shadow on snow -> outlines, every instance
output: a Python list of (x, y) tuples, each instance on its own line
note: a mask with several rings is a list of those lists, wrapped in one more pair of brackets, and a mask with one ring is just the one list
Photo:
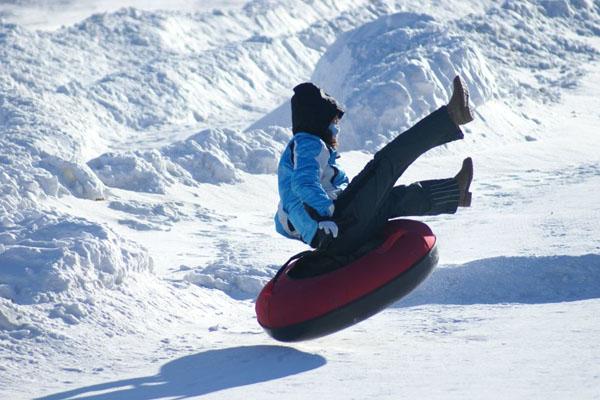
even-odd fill
[(441, 267), (434, 270), (431, 276), (405, 298), (396, 303), (395, 307), (405, 307), (429, 304), (453, 304), (458, 305), (516, 303), (531, 304), (552, 303), (600, 298), (600, 256), (591, 254), (580, 256), (519, 257), (499, 257), (479, 260), (461, 265)]
[(259, 346), (238, 347), (208, 351), (180, 358), (163, 365), (157, 375), (128, 379), (93, 385), (38, 398), (37, 400), (81, 399), (108, 400), (147, 400), (167, 397), (181, 399), (202, 395), (222, 390), (281, 378), (318, 368), (326, 364), (326, 360), (321, 356), (305, 353), (289, 347), (263, 345)]

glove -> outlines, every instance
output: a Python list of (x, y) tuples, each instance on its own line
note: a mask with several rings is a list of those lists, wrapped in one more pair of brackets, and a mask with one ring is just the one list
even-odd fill
[(332, 235), (333, 238), (337, 238), (338, 234), (338, 228), (337, 224), (333, 221), (329, 220), (325, 221), (322, 221), (318, 223), (318, 229), (322, 229), (326, 235)]

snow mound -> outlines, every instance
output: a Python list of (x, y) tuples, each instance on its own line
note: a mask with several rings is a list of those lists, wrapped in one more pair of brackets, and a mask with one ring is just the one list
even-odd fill
[(18, 304), (36, 304), (83, 297), (103, 288), (114, 289), (119, 288), (128, 275), (135, 272), (151, 271), (152, 262), (144, 248), (118, 236), (108, 227), (70, 215), (54, 207), (57, 197), (71, 195), (84, 199), (101, 199), (105, 194), (104, 186), (85, 164), (69, 161), (46, 154), (27, 142), (2, 140), (2, 153), (0, 157), (0, 184), (1, 188), (0, 205), (0, 296)]
[(495, 92), (495, 77), (476, 44), (427, 15), (408, 13), (400, 13), (381, 18), (343, 35), (328, 50), (319, 62), (313, 75), (313, 79), (346, 105), (348, 113), (342, 122), (345, 148), (375, 150), (438, 106), (446, 103), (450, 93), (452, 77), (460, 73), (472, 88), (471, 97), (474, 104), (481, 104)]
[(2, 226), (0, 233), (0, 281), (3, 285), (2, 296), (20, 304), (52, 302), (62, 298), (70, 298), (87, 295), (104, 288), (114, 289), (121, 285), (130, 273), (152, 271), (152, 262), (145, 250), (133, 243), (120, 238), (108, 228), (80, 219), (56, 213), (47, 212), (43, 214), (27, 216), (11, 226)]
[(178, 167), (165, 158), (156, 150), (144, 151), (146, 152), (136, 151), (124, 153), (106, 153), (88, 162), (88, 166), (93, 170), (98, 177), (106, 186), (151, 193), (159, 193), (164, 194), (168, 186), (175, 182), (172, 176), (180, 176), (182, 173)]
[(274, 127), (266, 130), (255, 130), (245, 133), (232, 129), (208, 129), (200, 132), (183, 141), (176, 142), (159, 150), (137, 151), (122, 153), (106, 153), (88, 163), (90, 167), (107, 186), (136, 191), (154, 193), (165, 193), (168, 186), (176, 181), (190, 186), (199, 183), (232, 183), (238, 181), (238, 170), (255, 174), (276, 172), (278, 157), (291, 135), (288, 130), (280, 127)]
[[(34, 128), (27, 136), (38, 138), (49, 147), (48, 153), (58, 156), (69, 154), (70, 146), (61, 147), (37, 132), (43, 128), (53, 137), (60, 136), (73, 139), (77, 147), (75, 155), (85, 158), (98, 155), (102, 149), (134, 133), (174, 126), (200, 127), (226, 125), (239, 126), (267, 111), (298, 76), (308, 76), (318, 57), (317, 51), (297, 38), (294, 30), (302, 30), (325, 16), (312, 12), (312, 16), (290, 26), (281, 26), (282, 20), (294, 20), (284, 5), (273, 8), (263, 4), (253, 10), (232, 15), (167, 11), (150, 12), (127, 8), (108, 14), (96, 14), (75, 25), (52, 32), (34, 32), (12, 24), (0, 24), (0, 56), (3, 62), (0, 68), (0, 87), (7, 100), (6, 105), (14, 106), (17, 112), (29, 109), (21, 117)], [(58, 132), (47, 130), (50, 126)]]
[[(582, 73), (581, 64), (599, 57), (597, 51), (574, 37), (576, 33), (590, 36), (597, 35), (600, 24), (599, 7), (585, 1), (557, 1), (537, 2), (521, 0), (506, 2), (489, 10), (483, 15), (473, 15), (444, 25), (425, 15), (403, 13), (384, 17), (341, 36), (328, 50), (319, 62), (312, 78), (347, 105), (348, 113), (342, 122), (345, 148), (375, 150), (438, 106), (446, 103), (449, 97), (453, 75), (459, 74), (466, 80), (475, 107), (492, 98), (528, 97), (543, 102), (557, 98), (560, 88), (574, 86)], [(523, 70), (514, 74), (515, 65)]]
[(267, 131), (259, 130), (243, 133), (239, 130), (227, 129), (210, 129), (200, 132), (184, 141), (172, 144), (163, 150), (163, 154), (190, 173), (196, 181), (213, 183), (226, 182), (234, 182), (236, 178), (236, 168), (251, 173), (272, 173), (276, 171), (278, 157), (286, 143), (291, 135), (288, 131), (276, 127)]

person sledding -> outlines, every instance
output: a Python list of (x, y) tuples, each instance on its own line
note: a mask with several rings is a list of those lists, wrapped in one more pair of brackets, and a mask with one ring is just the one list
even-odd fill
[(379, 232), (389, 219), (406, 216), (453, 214), (460, 207), (469, 207), (471, 203), (470, 185), (473, 177), (473, 165), (471, 157), (465, 159), (460, 170), (455, 176), (443, 179), (420, 181), (407, 186), (395, 184), (404, 171), (421, 155), (432, 148), (464, 138), (460, 126), (473, 120), (468, 91), (458, 75), (453, 81), (453, 93), (449, 102), (424, 118), (383, 147), (351, 182), (336, 161), (340, 120), (345, 112), (336, 100), (310, 81), (296, 86), (291, 100), (293, 137), (282, 154), (278, 169), (278, 185), (280, 201), (275, 218), (276, 230), (285, 237), (301, 240), (313, 248), (333, 256), (350, 254)]

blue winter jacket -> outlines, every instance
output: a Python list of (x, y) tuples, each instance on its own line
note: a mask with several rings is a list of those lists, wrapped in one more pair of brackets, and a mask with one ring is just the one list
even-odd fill
[(310, 217), (303, 204), (311, 207), (322, 216), (331, 216), (333, 202), (348, 183), (348, 177), (336, 162), (339, 157), (337, 152), (329, 147), (317, 136), (304, 132), (297, 132), (288, 144), (281, 157), (278, 168), (278, 185), (280, 201), (275, 219), (276, 231), (289, 238), (299, 239), (310, 245), (317, 230), (317, 221)]

